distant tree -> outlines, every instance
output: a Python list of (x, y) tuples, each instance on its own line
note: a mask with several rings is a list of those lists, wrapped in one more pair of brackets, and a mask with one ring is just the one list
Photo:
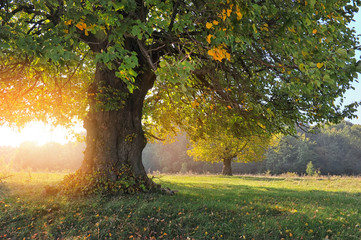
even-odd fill
[(232, 166), (231, 168), (232, 161), (239, 162), (244, 162), (261, 161), (266, 150), (268, 146), (268, 139), (265, 137), (260, 138), (258, 137), (240, 138), (234, 137), (230, 134), (224, 133), (219, 133), (218, 135), (216, 134), (202, 138), (198, 139), (198, 141), (191, 141), (192, 147), (187, 153), (194, 158), (195, 161), (207, 161), (212, 163), (217, 162), (223, 162), (222, 175), (232, 175)]
[(318, 134), (312, 136), (314, 142), (315, 140), (314, 150), (317, 157), (317, 161), (314, 161), (323, 174), (343, 174), (352, 175), (361, 174), (361, 125), (354, 125), (351, 123), (344, 121), (339, 124), (326, 126), (320, 129)]
[(361, 174), (361, 126), (352, 124), (348, 122), (344, 121), (339, 124), (325, 125), (320, 128), (314, 128), (312, 133), (304, 133), (300, 130), (297, 137), (287, 136), (282, 135), (278, 137), (278, 143), (274, 144), (267, 152), (265, 160), (260, 166), (264, 170), (269, 170), (275, 174), (287, 172), (296, 172), (300, 174), (307, 173), (307, 164), (311, 161), (316, 172), (319, 171), (323, 174), (340, 174), (352, 175)]
[(305, 133), (299, 132), (296, 136), (292, 136), (278, 135), (272, 140), (276, 142), (274, 142), (267, 152), (265, 162), (265, 170), (269, 170), (272, 174), (278, 174), (286, 172), (296, 172), (300, 174), (304, 173), (306, 168), (307, 162), (312, 161), (315, 157), (311, 149), (313, 142), (307, 137)]
[(307, 164), (306, 168), (306, 172), (308, 176), (314, 176), (316, 171), (313, 165), (312, 161), (309, 161)]

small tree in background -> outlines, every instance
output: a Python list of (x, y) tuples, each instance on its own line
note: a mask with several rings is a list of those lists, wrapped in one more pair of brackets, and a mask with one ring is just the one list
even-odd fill
[(316, 171), (312, 162), (313, 161), (309, 161), (306, 167), (306, 172), (308, 176), (314, 176), (316, 172)]
[(212, 163), (217, 162), (223, 162), (222, 174), (232, 176), (232, 169), (231, 165), (232, 161), (241, 162), (250, 162), (259, 161), (263, 159), (263, 155), (267, 149), (268, 145), (268, 139), (265, 137), (257, 137), (241, 138), (232, 136), (230, 133), (221, 133), (210, 136), (206, 136), (203, 138), (198, 139), (198, 141), (191, 141), (192, 149), (187, 151), (188, 155), (192, 156), (195, 161), (207, 161)]

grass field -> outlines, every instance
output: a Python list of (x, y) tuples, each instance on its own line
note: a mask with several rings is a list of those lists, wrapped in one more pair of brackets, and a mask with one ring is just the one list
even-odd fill
[(157, 176), (153, 180), (167, 187), (178, 190), (177, 194), (173, 196), (156, 194), (143, 194), (106, 198), (95, 197), (90, 199), (73, 200), (64, 197), (44, 196), (43, 189), (45, 185), (53, 184), (61, 180), (64, 174), (48, 173), (14, 173), (12, 177), (6, 179), (0, 186), (0, 239), (148, 239), (319, 239), (361, 239), (361, 178), (342, 177), (320, 178), (270, 177), (256, 176), (239, 176), (227, 177), (210, 175), (204, 176), (173, 175)]

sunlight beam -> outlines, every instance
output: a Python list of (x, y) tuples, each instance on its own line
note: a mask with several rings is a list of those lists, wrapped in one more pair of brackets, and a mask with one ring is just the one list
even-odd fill
[[(47, 125), (41, 122), (32, 122), (28, 124), (23, 128), (19, 130), (5, 126), (0, 126), (0, 146), (11, 146), (16, 147), (20, 146), (24, 142), (33, 142), (39, 145), (43, 145), (49, 142), (56, 142), (61, 144), (65, 144), (71, 141), (77, 141), (71, 131), (61, 126), (55, 126)], [(80, 126), (75, 126), (72, 130), (76, 133), (80, 133), (86, 131)]]

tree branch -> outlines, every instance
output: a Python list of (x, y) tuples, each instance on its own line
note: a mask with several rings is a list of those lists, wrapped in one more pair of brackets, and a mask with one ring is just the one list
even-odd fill
[(138, 39), (137, 38), (137, 43), (142, 54), (145, 58), (152, 69), (154, 71), (156, 71), (156, 68), (152, 60), (147, 51), (140, 40)]
[(175, 18), (178, 12), (178, 8), (180, 4), (180, 0), (178, 0), (175, 4), (173, 8), (173, 12), (171, 18), (170, 24), (168, 28), (168, 31), (171, 32), (174, 24)]
[(145, 132), (145, 135), (148, 135), (153, 138), (160, 141), (164, 141), (167, 139), (164, 139), (157, 137), (154, 135), (148, 132)]

